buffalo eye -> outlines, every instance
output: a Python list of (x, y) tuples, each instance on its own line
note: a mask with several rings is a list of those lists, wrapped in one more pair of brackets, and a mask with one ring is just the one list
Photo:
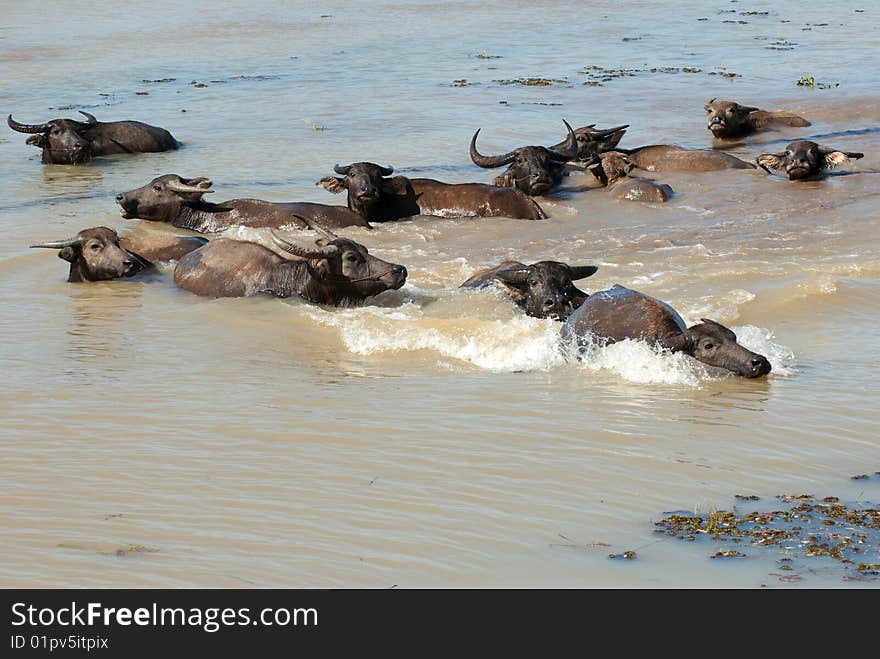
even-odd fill
[(703, 344), (703, 349), (706, 350), (711, 350), (715, 348), (715, 344), (710, 341), (708, 341)]
[(530, 286), (535, 287), (539, 285), (539, 280), (536, 278), (530, 278), (528, 282)]
[(50, 131), (52, 135), (56, 135), (60, 134), (60, 130), (58, 128), (54, 128)]
[(345, 256), (346, 260), (350, 262), (354, 262), (358, 261), (358, 257), (355, 253), (350, 253)]
[(157, 185), (153, 185), (153, 187), (154, 191), (161, 192), (162, 189), (160, 185), (156, 184)]
[(89, 248), (94, 252), (98, 252), (102, 249), (102, 245), (96, 242), (89, 244)]

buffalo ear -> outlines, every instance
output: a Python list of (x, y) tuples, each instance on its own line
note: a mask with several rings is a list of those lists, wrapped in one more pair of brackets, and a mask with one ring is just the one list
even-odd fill
[(332, 193), (337, 194), (345, 191), (346, 187), (344, 184), (344, 179), (330, 176), (323, 178), (316, 182), (316, 185), (320, 185)]
[(571, 273), (571, 279), (575, 281), (589, 277), (593, 275), (597, 272), (598, 268), (597, 266), (590, 265), (588, 266), (568, 266)]
[(658, 341), (661, 346), (674, 352), (683, 352), (688, 354), (692, 354), (695, 344), (694, 337), (688, 330), (683, 333), (662, 339)]
[(204, 177), (195, 177), (197, 178), (185, 179), (181, 179), (185, 185), (192, 186), (200, 188), (207, 190), (211, 187), (212, 183), (211, 179)]
[(34, 134), (27, 138), (26, 144), (35, 146), (39, 148), (42, 148), (47, 145), (47, 139), (44, 134), (40, 133), (41, 134)]
[(717, 99), (715, 98), (708, 100), (704, 105), (704, 109), (707, 113), (711, 111), (711, 104)]
[(741, 115), (746, 116), (751, 113), (759, 111), (760, 109), (756, 107), (746, 106), (737, 105), (737, 110)]
[(66, 246), (59, 251), (58, 256), (60, 258), (71, 263), (75, 262), (77, 255), (76, 250), (71, 246)]
[(851, 159), (859, 159), (864, 157), (864, 153), (835, 151), (830, 151), (823, 154), (824, 166), (830, 169), (842, 164)]
[(381, 183), (383, 192), (393, 195), (406, 195), (410, 182), (408, 178), (404, 176), (397, 176), (387, 179), (382, 179)]
[(755, 163), (769, 173), (770, 169), (778, 170), (782, 168), (784, 164), (784, 154), (761, 154), (756, 159)]
[(587, 168), (593, 176), (604, 186), (608, 186), (608, 178), (606, 173), (601, 163), (597, 163)]
[(504, 283), (512, 286), (521, 287), (526, 285), (530, 272), (528, 267), (497, 271), (493, 276)]

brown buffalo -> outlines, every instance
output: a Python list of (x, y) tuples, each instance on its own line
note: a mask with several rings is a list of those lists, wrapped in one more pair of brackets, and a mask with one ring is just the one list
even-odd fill
[(321, 235), (315, 244), (303, 245), (272, 232), (273, 240), (288, 256), (283, 256), (260, 244), (221, 238), (212, 241), (203, 247), (188, 254), (179, 261), (174, 273), (174, 282), (182, 288), (199, 295), (215, 297), (242, 297), (265, 293), (281, 297), (299, 296), (312, 302), (329, 305), (360, 302), (389, 289), (398, 289), (405, 283), (407, 272), (406, 267), (381, 260), (370, 254), (363, 245), (336, 235), (304, 218), (300, 219)]
[(610, 289), (592, 294), (567, 320), (561, 331), (563, 339), (575, 338), (579, 345), (587, 345), (593, 338), (609, 343), (629, 339), (642, 339), (674, 352), (683, 352), (708, 365), (722, 368), (747, 378), (761, 377), (771, 371), (771, 365), (766, 357), (750, 351), (738, 343), (736, 336), (731, 330), (713, 320), (705, 319), (699, 324), (687, 327), (680, 315), (668, 304), (637, 291), (616, 285)]
[(707, 127), (716, 138), (736, 138), (745, 136), (762, 129), (771, 127), (775, 124), (796, 127), (805, 127), (812, 124), (805, 119), (788, 111), (769, 111), (761, 110), (755, 107), (744, 106), (732, 101), (712, 99), (704, 105), (707, 116)]
[(34, 245), (30, 247), (59, 249), (58, 257), (70, 263), (68, 282), (98, 281), (133, 276), (158, 262), (178, 260), (186, 254), (204, 245), (207, 241), (201, 238), (162, 235), (130, 236), (121, 237), (112, 229), (105, 227), (95, 227), (80, 231), (74, 238)]
[(546, 215), (538, 204), (520, 191), (478, 183), (450, 184), (427, 178), (390, 177), (394, 169), (367, 162), (359, 162), (344, 166), (334, 165), (334, 171), (343, 177), (326, 177), (316, 182), (332, 193), (347, 192), (347, 207), (366, 220), (377, 222), (396, 220), (417, 215), (448, 217), (502, 217), (533, 220), (545, 219)]
[(629, 174), (637, 166), (626, 155), (617, 151), (609, 151), (601, 154), (601, 162), (590, 167), (590, 171), (602, 184), (606, 186), (612, 196), (616, 199), (659, 203), (667, 201), (673, 194), (672, 188), (666, 184), (659, 184), (654, 181)]
[(86, 162), (97, 156), (117, 154), (166, 151), (179, 148), (179, 142), (165, 129), (136, 121), (99, 122), (92, 114), (80, 111), (87, 118), (86, 122), (67, 119), (57, 119), (41, 124), (23, 124), (16, 121), (9, 115), (6, 123), (15, 131), (32, 134), (25, 142), (42, 149), (42, 162), (48, 164), (77, 164)]
[(117, 195), (116, 202), (121, 208), (120, 212), (123, 218), (137, 218), (146, 220), (168, 222), (174, 226), (204, 233), (214, 233), (234, 226), (259, 227), (305, 227), (300, 215), (333, 228), (352, 226), (369, 227), (369, 223), (361, 216), (344, 207), (306, 202), (275, 203), (256, 199), (234, 199), (212, 204), (202, 199), (203, 194), (215, 192), (211, 189), (212, 181), (204, 177), (185, 179), (177, 175), (167, 174), (156, 178), (140, 188)]
[(728, 169), (754, 169), (755, 165), (723, 152), (710, 149), (688, 149), (671, 145), (650, 145), (631, 149), (618, 148), (617, 151), (626, 154), (638, 168), (654, 172), (704, 172)]
[(799, 180), (819, 177), (824, 171), (846, 163), (850, 160), (863, 158), (865, 154), (857, 152), (846, 152), (823, 146), (811, 141), (796, 141), (789, 144), (784, 152), (776, 154), (763, 154), (758, 156), (756, 160), (757, 164), (770, 174), (770, 170), (784, 171), (790, 180)]

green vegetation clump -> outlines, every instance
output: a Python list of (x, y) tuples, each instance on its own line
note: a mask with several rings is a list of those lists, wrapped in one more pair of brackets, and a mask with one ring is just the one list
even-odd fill
[(812, 76), (807, 77), (802, 77), (795, 83), (799, 86), (822, 89), (829, 89), (841, 86), (839, 82), (829, 83), (819, 82)]
[[(839, 498), (830, 496), (820, 500), (808, 494), (777, 496), (786, 506), (783, 510), (739, 512), (715, 510), (705, 515), (672, 514), (655, 523), (655, 532), (687, 541), (705, 538), (717, 542), (746, 544), (756, 548), (771, 547), (786, 555), (806, 559), (819, 557), (833, 559), (851, 571), (846, 578), (862, 580), (880, 575), (880, 508), (859, 508), (840, 503)], [(741, 557), (746, 555), (736, 550), (724, 549), (711, 554), (711, 558)], [(738, 500), (755, 501), (758, 497), (737, 495)], [(783, 558), (782, 562), (790, 563), (792, 558)], [(781, 569), (794, 570), (789, 564)]]

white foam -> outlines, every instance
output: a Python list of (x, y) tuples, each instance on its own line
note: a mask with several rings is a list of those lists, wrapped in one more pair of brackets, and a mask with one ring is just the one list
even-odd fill
[[(445, 358), (456, 359), (490, 371), (500, 372), (546, 370), (565, 364), (565, 356), (559, 349), (559, 322), (532, 318), (518, 312), (511, 318), (498, 318), (497, 312), (488, 320), (470, 315), (462, 317), (428, 315), (420, 305), (409, 302), (395, 308), (367, 307), (352, 309), (337, 309), (330, 312), (315, 308), (306, 311), (322, 324), (336, 327), (346, 348), (355, 354), (366, 355), (411, 351), (430, 350)], [(513, 306), (508, 302), (494, 300), (491, 306)]]

